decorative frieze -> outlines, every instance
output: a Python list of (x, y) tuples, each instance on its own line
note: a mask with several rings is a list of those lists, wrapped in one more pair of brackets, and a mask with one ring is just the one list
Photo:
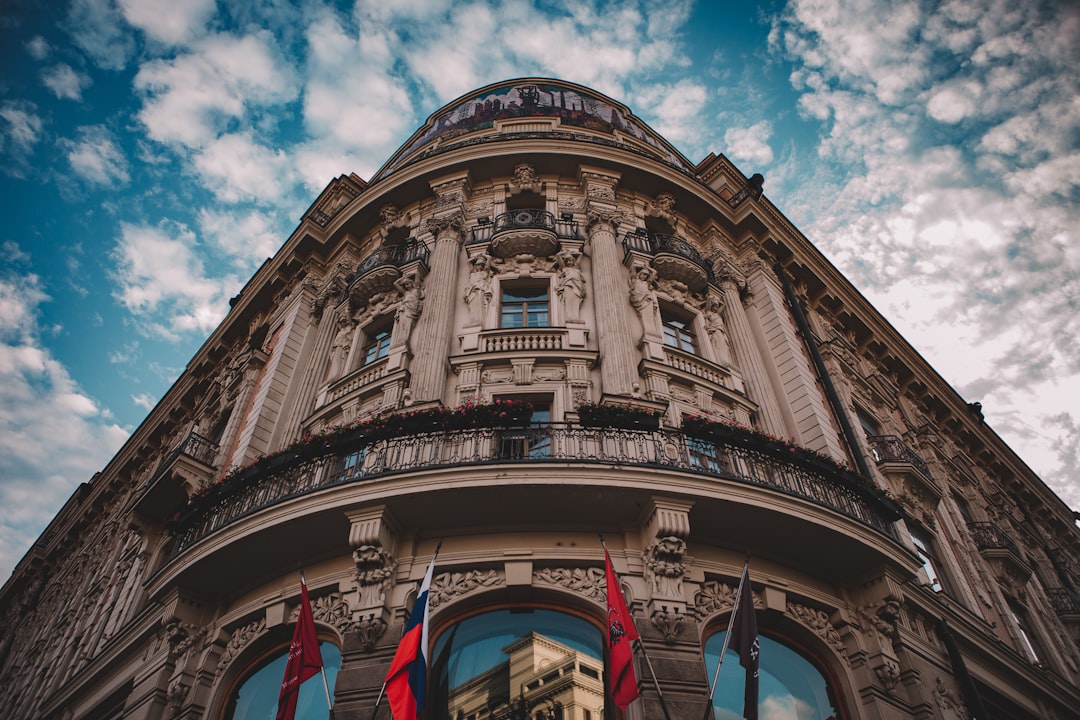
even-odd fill
[(542, 568), (533, 571), (533, 580), (535, 584), (556, 586), (584, 596), (599, 603), (606, 603), (606, 580), (603, 568), (589, 567), (591, 568)]
[(501, 574), (494, 570), (469, 570), (464, 572), (448, 572), (437, 575), (433, 578), (429, 592), (429, 603), (432, 608), (481, 588), (488, 588), (505, 585), (505, 580)]

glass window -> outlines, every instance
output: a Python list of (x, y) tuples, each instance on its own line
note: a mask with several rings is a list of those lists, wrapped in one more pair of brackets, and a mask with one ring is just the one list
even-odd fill
[(501, 328), (544, 327), (549, 326), (549, 303), (548, 288), (544, 286), (534, 286), (530, 287), (503, 287), (501, 303)]
[(1034, 639), (1034, 635), (1029, 625), (1026, 613), (1022, 608), (1010, 600), (1008, 605), (1011, 616), (1019, 632), (1022, 650), (1032, 663), (1039, 663), (1041, 660)]
[(677, 349), (696, 354), (697, 350), (696, 338), (692, 328), (692, 321), (688, 318), (680, 317), (669, 311), (662, 309), (661, 314), (664, 337), (664, 344)]
[(931, 549), (930, 542), (916, 532), (911, 532), (910, 536), (917, 549), (917, 554), (922, 563), (923, 569), (928, 579), (930, 587), (934, 592), (940, 592), (944, 590), (944, 584), (942, 578), (937, 569), (940, 565)]
[(387, 356), (390, 345), (391, 336), (390, 323), (383, 323), (377, 326), (373, 326), (366, 334), (366, 340), (362, 349), (361, 362), (361, 366), (366, 365)]
[[(839, 715), (835, 707), (834, 696), (823, 675), (802, 655), (778, 641), (759, 634), (760, 648), (759, 702), (759, 718), (797, 718), (801, 720), (835, 720)], [(715, 720), (737, 720), (742, 718), (745, 681), (745, 672), (735, 651), (729, 649), (725, 657), (716, 686), (713, 705)], [(705, 657), (709, 683), (713, 680), (726, 631), (711, 635), (705, 645)]]
[(711, 472), (722, 472), (722, 466), (717, 455), (717, 449), (714, 442), (702, 438), (686, 437), (691, 467)]
[(488, 612), (462, 620), (441, 633), (433, 648), (431, 711), (431, 720), (449, 720), (459, 718), (566, 718), (604, 718), (603, 635), (599, 629), (584, 619), (549, 609), (513, 608)]
[[(234, 720), (275, 720), (278, 698), (285, 672), (288, 650), (287, 646), (271, 659), (261, 665), (243, 681), (231, 698), (225, 717)], [(304, 682), (301, 687), (295, 716), (296, 720), (326, 720), (331, 717), (321, 676), (315, 676)], [(319, 644), (325, 670), (327, 684), (332, 694), (341, 661), (341, 651), (332, 643), (324, 641)]]
[(534, 459), (551, 457), (550, 405), (542, 401), (531, 401), (532, 409), (528, 426), (520, 429), (501, 431), (499, 436), (500, 448), (500, 458), (519, 459), (529, 458)]

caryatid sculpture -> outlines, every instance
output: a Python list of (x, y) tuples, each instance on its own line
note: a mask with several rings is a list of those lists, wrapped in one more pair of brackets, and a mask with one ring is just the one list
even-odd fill
[(655, 290), (657, 286), (657, 273), (653, 268), (643, 263), (635, 263), (632, 268), (629, 283), (630, 288), (629, 295), (630, 302), (639, 315), (646, 335), (660, 335), (659, 306)]
[(487, 309), (493, 298), (491, 259), (486, 253), (480, 253), (470, 259), (471, 270), (464, 296), (464, 300), (468, 309), (469, 325), (477, 326), (482, 325)]
[(578, 265), (581, 253), (577, 251), (565, 250), (557, 256), (559, 271), (556, 289), (556, 293), (562, 299), (566, 322), (579, 322), (582, 304), (586, 293), (585, 289), (586, 285), (585, 278)]
[(394, 284), (395, 288), (401, 293), (401, 299), (396, 310), (394, 324), (392, 331), (392, 344), (397, 345), (405, 345), (408, 349), (410, 336), (414, 325), (421, 312), (424, 295), (417, 277), (415, 273), (411, 273), (398, 279)]

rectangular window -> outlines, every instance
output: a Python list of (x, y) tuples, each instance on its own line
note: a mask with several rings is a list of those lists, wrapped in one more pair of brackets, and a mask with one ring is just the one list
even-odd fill
[(523, 287), (504, 287), (501, 299), (501, 328), (549, 327), (549, 295), (547, 286), (525, 286)]
[(694, 354), (698, 353), (696, 337), (693, 331), (691, 319), (679, 316), (665, 309), (661, 309), (661, 318), (663, 326), (663, 339), (665, 345)]
[(926, 574), (929, 581), (930, 588), (935, 592), (942, 592), (945, 588), (943, 580), (937, 569), (940, 563), (939, 563), (931, 550), (931, 546), (929, 542), (919, 534), (911, 531), (910, 536), (917, 549), (917, 554), (922, 563), (923, 570)]
[(1020, 642), (1024, 653), (1032, 663), (1037, 663), (1041, 662), (1040, 656), (1034, 641), (1034, 634), (1031, 629), (1027, 620), (1026, 612), (1019, 606), (1010, 600), (1008, 604), (1010, 614), (1020, 634)]
[(549, 458), (551, 453), (550, 405), (545, 402), (532, 401), (532, 410), (528, 426), (520, 429), (503, 430), (499, 434), (499, 456), (508, 459), (529, 459)]
[(365, 334), (367, 338), (362, 349), (361, 362), (362, 366), (369, 364), (387, 356), (390, 344), (391, 337), (390, 326), (388, 323), (382, 323), (376, 326), (372, 326)]
[(692, 467), (710, 472), (720, 472), (722, 468), (720, 461), (717, 455), (715, 443), (701, 438), (689, 437), (686, 439), (690, 463)]

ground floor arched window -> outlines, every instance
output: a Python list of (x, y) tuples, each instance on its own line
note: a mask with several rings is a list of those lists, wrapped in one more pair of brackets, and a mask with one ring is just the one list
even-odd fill
[(433, 720), (598, 720), (604, 719), (603, 638), (600, 628), (580, 617), (546, 608), (509, 608), (490, 611), (468, 617), (445, 628), (436, 639), (432, 654), (432, 688), (429, 718)]
[[(224, 717), (233, 720), (275, 720), (279, 693), (284, 677), (288, 651), (286, 646), (256, 665), (237, 686), (230, 698)], [(295, 718), (297, 720), (327, 720), (330, 714), (321, 677), (317, 675), (306, 681), (301, 687)], [(341, 653), (337, 645), (322, 640), (319, 644), (325, 670), (327, 682), (332, 697), (335, 681), (341, 662)]]
[[(801, 653), (781, 641), (759, 634), (760, 646), (759, 702), (759, 718), (771, 720), (833, 720), (842, 716), (836, 707), (835, 695), (825, 676)], [(737, 653), (729, 649), (724, 660), (714, 694), (715, 720), (738, 720), (743, 718), (745, 675)], [(726, 631), (721, 631), (710, 636), (705, 644), (705, 658), (709, 681), (713, 680)]]

